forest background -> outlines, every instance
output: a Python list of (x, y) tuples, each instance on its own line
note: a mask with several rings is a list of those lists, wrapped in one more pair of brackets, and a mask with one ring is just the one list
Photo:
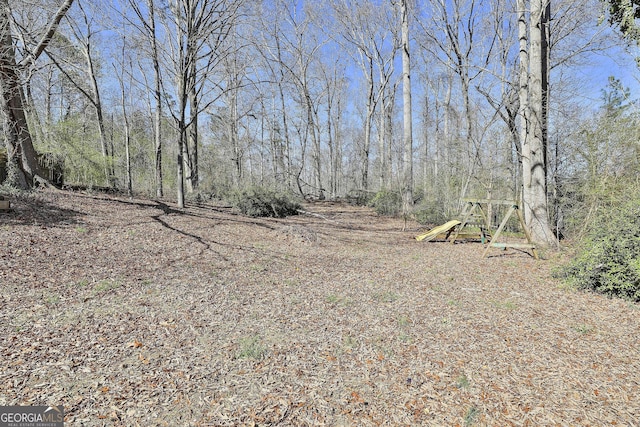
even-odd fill
[[(66, 422), (87, 425), (381, 424), (428, 425), (602, 425), (638, 421), (640, 409), (633, 397), (639, 394), (640, 205), (636, 46), (640, 0), (578, 1), (508, 0), (329, 0), (325, 1), (251, 0), (0, 0), (0, 105), (6, 150), (0, 150), (0, 303), (1, 405), (64, 404)], [(544, 221), (543, 237), (572, 250), (559, 255), (541, 247), (542, 263), (517, 248), (485, 257), (476, 244), (422, 244), (413, 239), (424, 224), (435, 225), (458, 216), (466, 198), (524, 202), (525, 216)], [(276, 196), (299, 215), (286, 218), (247, 218), (238, 214), (263, 215), (229, 204), (257, 199), (269, 195), (264, 215), (277, 214)], [(571, 284), (622, 297), (628, 301), (573, 290)], [(24, 192), (20, 189), (52, 184), (69, 190)], [(490, 204), (493, 226), (504, 214)], [(296, 204), (300, 199), (333, 201)], [(552, 279), (553, 271), (570, 285)]]
[[(6, 1), (18, 64), (27, 64), (20, 76), (34, 147), (63, 172), (65, 184), (119, 188), (132, 193), (161, 197), (178, 192), (178, 201), (184, 198), (180, 182), (184, 181), (187, 198), (221, 197), (234, 190), (254, 186), (268, 187), (317, 199), (349, 197), (366, 202), (376, 197), (399, 199), (409, 162), (415, 215), (424, 222), (437, 223), (458, 216), (465, 197), (520, 200), (523, 183), (520, 130), (518, 6), (514, 0), (436, 0), (413, 2), (331, 0), (326, 2), (225, 0), (74, 1), (38, 61), (29, 59), (61, 3), (48, 1)], [(640, 147), (638, 143), (638, 113), (631, 88), (637, 87), (633, 45), (624, 41), (604, 20), (607, 12), (602, 1), (564, 1), (551, 4), (548, 50), (549, 83), (545, 173), (550, 222), (557, 236), (579, 236), (601, 209), (626, 200), (636, 187)], [(409, 154), (403, 136), (401, 3), (409, 5), (413, 142)]]

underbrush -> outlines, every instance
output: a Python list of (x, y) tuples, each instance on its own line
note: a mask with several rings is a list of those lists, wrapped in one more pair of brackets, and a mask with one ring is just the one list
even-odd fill
[(397, 192), (385, 190), (381, 190), (368, 202), (368, 206), (373, 208), (379, 215), (388, 216), (398, 216), (402, 209), (402, 196)]
[[(402, 197), (400, 193), (394, 191), (382, 190), (377, 193), (366, 205), (373, 208), (379, 215), (395, 217), (402, 215)], [(419, 223), (423, 225), (430, 224), (440, 224), (448, 220), (440, 204), (433, 200), (418, 200), (418, 203), (413, 208), (411, 212), (412, 217)]]
[(413, 216), (416, 221), (422, 225), (435, 224), (442, 224), (452, 218), (447, 218), (441, 205), (435, 201), (423, 201), (413, 207)]
[(236, 209), (244, 215), (252, 217), (270, 217), (281, 218), (297, 214), (299, 210), (302, 206), (289, 195), (270, 189), (262, 187), (250, 187), (250, 188), (235, 190), (227, 195), (226, 200)]
[(602, 209), (588, 229), (585, 237), (579, 246), (576, 257), (568, 264), (556, 271), (555, 276), (564, 280), (569, 284), (581, 289), (589, 289), (606, 295), (615, 296), (634, 301), (640, 303), (640, 204), (638, 198), (631, 198), (631, 200), (619, 206)]

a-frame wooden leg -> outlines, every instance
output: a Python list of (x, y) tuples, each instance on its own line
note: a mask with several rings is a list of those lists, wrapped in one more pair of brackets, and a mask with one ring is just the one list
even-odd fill
[(498, 239), (500, 235), (514, 211), (516, 206), (512, 205), (509, 209), (503, 220), (499, 226), (496, 232), (493, 237), (492, 237), (483, 254), (483, 259), (487, 254), (489, 250), (492, 246), (492, 243)]
[(537, 251), (531, 237), (531, 235), (529, 231), (526, 226), (523, 215), (520, 209), (518, 209), (517, 212), (518, 217), (522, 228), (524, 232), (528, 242), (532, 247), (531, 248), (533, 255), (536, 260), (539, 260), (539, 255), (538, 257)]
[[(526, 227), (522, 213), (520, 210), (518, 205), (514, 204), (510, 208), (495, 234), (484, 251), (483, 257), (485, 257), (491, 247), (503, 247), (524, 248), (531, 249), (534, 257), (537, 261), (540, 258), (532, 241), (531, 236)], [(515, 211), (517, 215), (520, 223), (529, 244), (506, 244), (494, 243), (496, 242), (511, 216)]]
[(461, 214), (461, 218), (460, 219), (462, 223), (455, 227), (455, 231), (448, 237), (451, 243), (454, 244), (457, 238), (460, 233), (466, 226), (470, 217), (471, 217), (476, 208), (476, 203), (471, 202), (467, 202)]

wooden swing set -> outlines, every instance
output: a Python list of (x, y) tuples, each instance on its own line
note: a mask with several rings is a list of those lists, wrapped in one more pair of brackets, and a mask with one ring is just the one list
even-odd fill
[[(538, 253), (525, 224), (524, 218), (518, 203), (514, 201), (481, 199), (463, 199), (465, 204), (458, 220), (452, 220), (427, 232), (415, 237), (419, 241), (428, 241), (439, 239), (449, 240), (453, 245), (458, 239), (479, 238), (483, 244), (487, 244), (482, 257), (486, 257), (491, 248), (497, 248), (505, 250), (509, 248), (524, 250), (530, 250), (535, 260), (539, 259)], [(521, 228), (526, 238), (528, 243), (500, 242), (499, 239), (507, 223), (514, 213), (516, 214)], [(491, 233), (491, 222), (487, 213), (489, 205), (499, 205), (508, 206), (508, 209), (494, 234)], [(465, 229), (469, 227), (475, 227), (480, 229), (479, 233), (469, 233)], [(487, 210), (483, 209), (483, 205), (487, 205)]]

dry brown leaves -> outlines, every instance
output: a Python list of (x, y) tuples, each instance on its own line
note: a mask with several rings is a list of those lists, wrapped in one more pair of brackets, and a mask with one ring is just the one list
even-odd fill
[(307, 205), (305, 209), (316, 214), (283, 219), (247, 219), (215, 205), (176, 210), (170, 204), (86, 194), (44, 193), (11, 201), (15, 211), (0, 215), (0, 405), (64, 404), (68, 426), (402, 425), (465, 426), (561, 426), (640, 425), (640, 313), (638, 305), (563, 288), (549, 276), (551, 261), (537, 262), (524, 252), (497, 250), (483, 260), (481, 244), (419, 243), (412, 239), (420, 228), (401, 233), (402, 222), (377, 216), (367, 209), (328, 203)]

